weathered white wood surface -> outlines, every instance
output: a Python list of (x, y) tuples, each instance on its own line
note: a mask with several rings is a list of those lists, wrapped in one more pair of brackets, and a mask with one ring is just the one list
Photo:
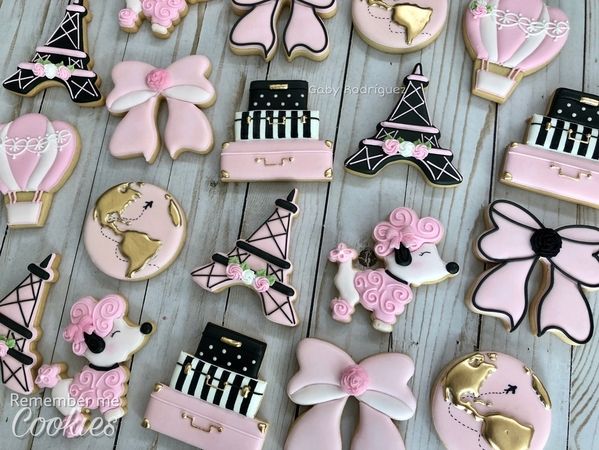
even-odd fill
[[(333, 43), (330, 57), (322, 64), (300, 59), (289, 65), (280, 53), (268, 66), (257, 58), (236, 57), (227, 49), (226, 35), (235, 18), (226, 0), (190, 7), (190, 13), (167, 42), (153, 38), (146, 24), (136, 36), (119, 31), (115, 18), (124, 1), (90, 1), (94, 19), (89, 29), (90, 48), (106, 94), (111, 88), (110, 70), (120, 60), (143, 60), (160, 67), (189, 54), (206, 54), (213, 62), (212, 80), (218, 91), (218, 102), (207, 112), (215, 130), (216, 151), (207, 156), (185, 154), (174, 164), (164, 151), (152, 167), (141, 160), (117, 161), (108, 154), (107, 143), (118, 121), (101, 108), (81, 109), (71, 103), (62, 89), (53, 89), (32, 99), (22, 99), (0, 88), (0, 123), (34, 110), (73, 123), (80, 131), (83, 143), (81, 160), (70, 180), (56, 197), (46, 227), (39, 230), (6, 230), (0, 246), (0, 294), (19, 283), (26, 265), (54, 250), (62, 254), (61, 279), (51, 292), (42, 324), (45, 334), (38, 346), (47, 361), (67, 361), (75, 371), (83, 364), (60, 337), (73, 302), (82, 296), (119, 292), (129, 298), (131, 318), (157, 321), (158, 330), (147, 347), (133, 359), (128, 414), (111, 437), (70, 440), (45, 436), (16, 439), (10, 428), (18, 408), (11, 405), (9, 392), (0, 388), (0, 435), (3, 449), (46, 448), (139, 448), (182, 449), (187, 446), (139, 427), (153, 383), (168, 380), (180, 350), (194, 351), (206, 321), (214, 321), (266, 340), (269, 346), (261, 374), (270, 384), (259, 416), (272, 423), (265, 450), (280, 450), (297, 411), (284, 392), (287, 381), (297, 368), (294, 352), (297, 342), (307, 335), (333, 341), (358, 359), (389, 349), (409, 354), (417, 364), (412, 385), (419, 401), (415, 418), (400, 425), (408, 449), (431, 450), (442, 448), (429, 419), (429, 386), (442, 367), (455, 356), (478, 349), (506, 351), (534, 367), (548, 387), (553, 401), (554, 425), (548, 449), (598, 449), (599, 407), (599, 337), (575, 350), (551, 336), (533, 338), (525, 321), (516, 333), (507, 335), (499, 322), (469, 313), (463, 303), (465, 291), (484, 267), (471, 254), (471, 240), (481, 232), (481, 210), (491, 199), (508, 198), (521, 202), (548, 224), (599, 223), (596, 211), (497, 184), (497, 176), (506, 144), (523, 136), (525, 119), (535, 112), (544, 112), (551, 91), (560, 86), (599, 92), (599, 0), (550, 0), (549, 4), (563, 8), (571, 18), (571, 37), (559, 58), (546, 69), (524, 80), (512, 100), (500, 107), (470, 95), (471, 62), (464, 49), (460, 23), (466, 0), (452, 2), (447, 28), (434, 45), (410, 56), (389, 56), (368, 47), (352, 30), (349, 1), (341, 1), (337, 17), (326, 22)], [(448, 234), (441, 246), (443, 257), (460, 262), (462, 275), (440, 285), (421, 288), (389, 338), (371, 329), (366, 313), (359, 310), (350, 326), (332, 321), (327, 305), (335, 293), (332, 281), (335, 269), (325, 258), (330, 248), (342, 240), (359, 249), (367, 245), (373, 226), (400, 204), (442, 219)], [(310, 107), (321, 111), (323, 137), (336, 140), (335, 179), (332, 184), (283, 183), (221, 184), (218, 180), (219, 144), (231, 138), (233, 114), (246, 107), (249, 82), (266, 78), (307, 79), (313, 87), (342, 89), (338, 95), (312, 95)], [(148, 282), (122, 284), (95, 270), (81, 242), (81, 227), (88, 210), (99, 194), (117, 182), (141, 180), (167, 187), (181, 203), (189, 217), (189, 239), (180, 257), (169, 271)], [(344, 173), (342, 163), (363, 137), (371, 135), (377, 122), (385, 118), (397, 101), (397, 96), (344, 94), (343, 87), (378, 86), (389, 89), (398, 86), (418, 61), (432, 81), (427, 94), (435, 124), (443, 131), (442, 143), (455, 151), (457, 164), (466, 180), (457, 190), (433, 189), (413, 170), (397, 165), (369, 181)], [(300, 292), (296, 305), (303, 322), (292, 330), (264, 321), (258, 301), (250, 291), (240, 288), (216, 295), (204, 292), (192, 282), (188, 272), (208, 260), (214, 251), (228, 251), (235, 239), (252, 231), (272, 210), (272, 202), (295, 186), (299, 187), (301, 215), (294, 224), (291, 257), (295, 267), (292, 283)], [(0, 44), (1, 76), (8, 75), (19, 62), (28, 60), (37, 44), (48, 37), (62, 17), (66, 0), (0, 0), (0, 20), (5, 34)], [(350, 402), (342, 423), (346, 449), (356, 420), (356, 406)], [(50, 407), (35, 408), (35, 416), (54, 417), (57, 411)], [(599, 320), (596, 294), (590, 300)], [(0, 229), (5, 231), (6, 217), (1, 213)]]

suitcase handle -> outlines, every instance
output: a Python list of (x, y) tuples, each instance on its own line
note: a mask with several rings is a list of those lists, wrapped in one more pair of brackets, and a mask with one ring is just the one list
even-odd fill
[(294, 157), (285, 157), (280, 159), (280, 162), (276, 163), (271, 163), (267, 162), (266, 158), (256, 158), (255, 161), (258, 164), (262, 164), (267, 167), (274, 166), (284, 166), (288, 161), (288, 163), (292, 163), (294, 161)]
[(213, 377), (210, 375), (206, 375), (205, 381), (205, 385), (209, 386), (211, 388), (224, 392), (226, 388), (230, 386), (239, 388), (239, 395), (244, 398), (248, 397), (253, 390), (247, 385), (240, 387), (235, 386), (227, 382), (224, 383), (224, 387), (222, 389), (219, 384), (216, 385), (212, 384)]
[(581, 143), (585, 145), (589, 145), (592, 136), (590, 132), (585, 135), (587, 139), (585, 141), (584, 138), (580, 139), (576, 139), (573, 135), (575, 133), (574, 130), (570, 129), (568, 131), (568, 140)]
[[(286, 125), (287, 121), (293, 119), (290, 117), (277, 118), (271, 117), (267, 117), (267, 120), (268, 124), (272, 126), (277, 125)], [(306, 124), (307, 122), (307, 118), (305, 115), (300, 118), (297, 119), (301, 119), (301, 124)], [(253, 120), (254, 120), (253, 117), (249, 116), (247, 118), (247, 123), (248, 125), (252, 124)]]
[(570, 179), (574, 181), (580, 181), (586, 179), (590, 179), (592, 178), (592, 174), (588, 172), (580, 171), (578, 172), (577, 176), (575, 176), (569, 175), (564, 172), (563, 168), (552, 162), (550, 168), (554, 170), (558, 170), (558, 176)]
[(214, 425), (210, 424), (207, 428), (204, 428), (196, 424), (195, 423), (195, 417), (184, 411), (180, 417), (184, 420), (189, 420), (190, 424), (191, 427), (199, 430), (206, 433), (210, 433), (214, 430), (218, 432), (218, 433), (222, 433), (224, 428), (220, 425)]

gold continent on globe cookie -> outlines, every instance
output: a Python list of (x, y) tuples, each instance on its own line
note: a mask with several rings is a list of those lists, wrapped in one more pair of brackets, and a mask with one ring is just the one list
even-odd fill
[(127, 182), (112, 187), (100, 196), (86, 219), (84, 234), (85, 246), (90, 257), (96, 266), (104, 273), (117, 279), (130, 281), (143, 280), (154, 277), (169, 267), (179, 254), (186, 237), (186, 221), (184, 213), (178, 202), (169, 193), (158, 187), (147, 183), (135, 182)]

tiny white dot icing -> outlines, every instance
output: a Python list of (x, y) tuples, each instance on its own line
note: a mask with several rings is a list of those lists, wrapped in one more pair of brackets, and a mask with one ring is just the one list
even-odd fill
[(260, 94), (260, 98), (264, 98), (264, 94)]
[(203, 352), (200, 352), (199, 355), (202, 356), (203, 356)]
[(278, 98), (278, 94), (274, 94), (274, 98)]
[(567, 107), (571, 107), (571, 103), (567, 103)]
[(291, 94), (287, 94), (287, 97), (290, 98), (291, 98)]
[(243, 367), (242, 371), (243, 370), (245, 373), (247, 371), (247, 367)]
[(561, 109), (559, 109), (557, 110), (558, 114), (560, 114), (564, 111)]
[(227, 366), (231, 366), (231, 362), (227, 362)]
[(256, 364), (256, 361), (254, 360), (252, 360), (252, 364)]
[(209, 349), (212, 350), (213, 349), (213, 345), (209, 345)]
[(581, 107), (582, 111), (586, 111), (586, 107), (582, 107), (582, 109)]
[(578, 114), (574, 113), (573, 112), (572, 117), (577, 117), (577, 115)]
[(241, 359), (241, 355), (237, 355), (237, 359), (240, 360)]
[(213, 361), (217, 361), (217, 357), (213, 357)]
[(226, 349), (223, 349), (222, 352), (224, 354), (228, 353), (227, 352)]

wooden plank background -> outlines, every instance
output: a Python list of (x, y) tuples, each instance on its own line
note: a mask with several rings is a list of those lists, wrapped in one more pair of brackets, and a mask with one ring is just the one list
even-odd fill
[[(429, 385), (444, 365), (454, 357), (478, 349), (503, 351), (518, 357), (534, 368), (547, 385), (553, 401), (553, 429), (547, 449), (594, 449), (599, 426), (599, 336), (583, 347), (573, 349), (554, 337), (533, 338), (527, 322), (509, 336), (497, 320), (472, 314), (463, 306), (464, 293), (484, 267), (471, 253), (471, 240), (482, 231), (481, 210), (491, 199), (510, 198), (529, 208), (550, 227), (573, 223), (598, 224), (596, 211), (497, 184), (497, 178), (506, 145), (522, 138), (528, 116), (545, 111), (550, 94), (560, 86), (599, 92), (599, 0), (549, 0), (549, 4), (563, 8), (570, 17), (571, 36), (559, 58), (545, 69), (523, 81), (516, 94), (502, 107), (470, 95), (471, 63), (462, 41), (461, 18), (467, 0), (452, 1), (447, 28), (433, 46), (407, 56), (389, 56), (368, 47), (352, 30), (350, 2), (341, 0), (338, 15), (327, 22), (332, 44), (331, 55), (322, 64), (300, 59), (289, 65), (280, 52), (269, 65), (258, 58), (233, 56), (226, 43), (226, 34), (236, 19), (227, 1), (214, 0), (190, 8), (189, 15), (166, 42), (153, 37), (146, 23), (136, 36), (119, 31), (115, 16), (125, 2), (91, 0), (90, 50), (107, 94), (112, 87), (110, 69), (121, 60), (142, 60), (160, 67), (189, 54), (206, 54), (214, 64), (211, 79), (218, 91), (218, 102), (206, 112), (215, 130), (216, 149), (207, 157), (187, 153), (174, 163), (164, 150), (152, 167), (140, 159), (121, 161), (110, 157), (107, 144), (119, 119), (111, 118), (105, 108), (80, 109), (69, 101), (65, 90), (54, 88), (32, 99), (22, 99), (0, 88), (0, 122), (5, 123), (22, 114), (38, 111), (52, 118), (69, 121), (81, 131), (82, 157), (71, 179), (57, 195), (46, 226), (38, 230), (7, 230), (5, 213), (1, 213), (0, 293), (8, 292), (22, 279), (26, 265), (54, 251), (62, 253), (61, 278), (51, 292), (42, 324), (45, 333), (38, 346), (47, 361), (66, 361), (75, 371), (83, 365), (60, 336), (67, 323), (69, 308), (78, 297), (118, 292), (129, 298), (131, 318), (158, 322), (158, 330), (146, 348), (133, 359), (128, 414), (111, 437), (70, 440), (46, 437), (13, 438), (10, 425), (18, 409), (10, 404), (10, 392), (0, 388), (0, 433), (3, 449), (48, 448), (131, 448), (184, 449), (184, 444), (139, 427), (154, 382), (169, 380), (180, 350), (193, 351), (207, 321), (215, 321), (269, 342), (261, 376), (270, 382), (259, 416), (272, 423), (264, 450), (280, 450), (297, 411), (285, 394), (286, 382), (297, 369), (294, 350), (301, 337), (312, 336), (335, 342), (358, 360), (376, 352), (397, 351), (411, 355), (417, 366), (412, 386), (419, 402), (416, 417), (400, 425), (408, 449), (433, 450), (443, 448), (430, 422)], [(372, 330), (365, 312), (359, 310), (350, 326), (333, 322), (328, 312), (329, 301), (336, 294), (332, 281), (336, 269), (325, 257), (341, 239), (357, 249), (367, 246), (373, 226), (401, 204), (441, 219), (448, 233), (440, 248), (445, 259), (459, 261), (462, 275), (439, 285), (420, 288), (390, 337)], [(250, 81), (262, 79), (306, 79), (312, 87), (342, 89), (338, 95), (311, 95), (310, 108), (321, 111), (321, 137), (335, 140), (335, 178), (333, 184), (285, 183), (221, 184), (219, 180), (219, 144), (232, 138), (233, 113), (245, 109)], [(82, 244), (81, 233), (85, 216), (98, 195), (115, 183), (140, 180), (166, 187), (181, 203), (189, 218), (189, 237), (181, 256), (167, 272), (147, 282), (127, 283), (110, 279), (94, 268)], [(294, 223), (291, 256), (295, 269), (291, 283), (300, 291), (296, 305), (303, 322), (293, 330), (263, 320), (259, 302), (249, 290), (238, 288), (222, 294), (207, 294), (193, 283), (188, 273), (216, 251), (228, 251), (238, 236), (246, 236), (271, 213), (273, 201), (297, 186), (301, 213)], [(431, 80), (427, 96), (435, 125), (442, 130), (442, 144), (453, 149), (465, 182), (455, 190), (431, 189), (413, 169), (396, 165), (370, 181), (343, 172), (343, 162), (389, 113), (397, 101), (397, 95), (346, 94), (342, 88), (375, 87), (390, 89), (398, 86), (418, 61)], [(6, 31), (0, 45), (2, 76), (8, 76), (19, 62), (29, 60), (36, 45), (48, 38), (62, 17), (67, 0), (0, 0), (0, 23)], [(357, 419), (356, 403), (350, 403), (342, 422), (345, 449)], [(35, 408), (35, 416), (54, 417), (57, 411), (50, 407)], [(599, 321), (597, 295), (591, 296), (591, 304)], [(159, 118), (164, 126), (165, 110)]]

